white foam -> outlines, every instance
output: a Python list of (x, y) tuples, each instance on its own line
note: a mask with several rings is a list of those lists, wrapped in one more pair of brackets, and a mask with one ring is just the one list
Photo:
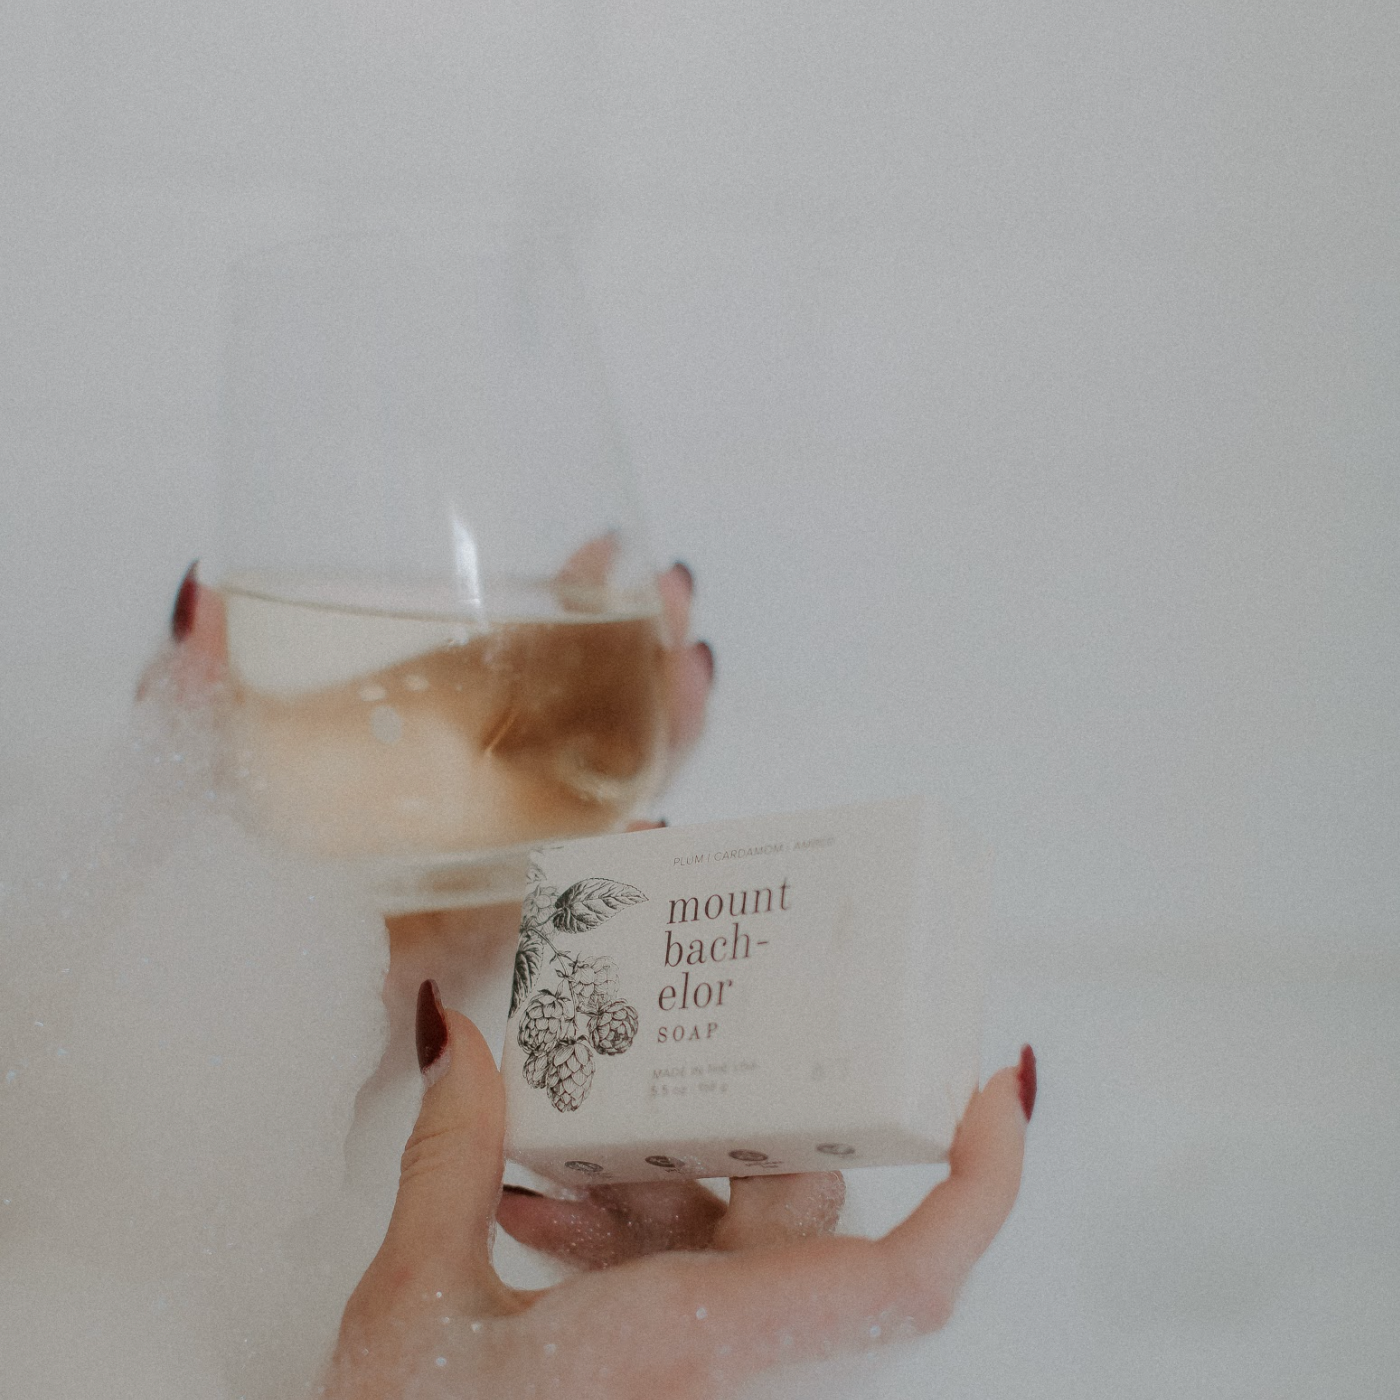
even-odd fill
[[(0, 843), (0, 1124), (0, 1393), (38, 1400), (131, 1396), (147, 1400), (277, 1400), (313, 1394), (346, 1301), (383, 1236), (396, 1185), (398, 1157), (419, 1105), (418, 1075), (408, 1071), (371, 1096), (360, 1091), (383, 1054), (386, 941), (374, 903), (339, 870), (266, 851), (235, 824), (213, 779), (212, 739), (197, 717), (165, 707), (158, 680), (155, 699), (140, 709), (122, 747), (101, 774), (81, 774), (65, 801), (8, 813), (13, 843)], [(496, 1265), (515, 1286), (546, 1286), (559, 1269), (499, 1235)], [(504, 1032), (505, 986), (481, 985), (467, 1008), (493, 1042)], [(789, 1393), (769, 1376), (754, 1394)], [(548, 1338), (563, 1358), (574, 1339)], [(847, 1372), (836, 1369), (822, 1379), (841, 1387)], [(612, 1319), (626, 1345), (626, 1318)]]
[(370, 902), (338, 872), (284, 859), (257, 846), (229, 817), (210, 778), (208, 738), (196, 723), (146, 706), (108, 770), (84, 784), (87, 834), (59, 822), (0, 872), (6, 971), (0, 985), (0, 1199), (0, 1327), (7, 1380), (24, 1396), (167, 1395), (193, 1400), (296, 1394), (310, 1384), (333, 1338), (341, 1307), (383, 1233), (385, 1202), (357, 1195), (347, 1184), (344, 1149), (357, 1091), (380, 1057), (385, 1029), (379, 992), (387, 957), (382, 925)]

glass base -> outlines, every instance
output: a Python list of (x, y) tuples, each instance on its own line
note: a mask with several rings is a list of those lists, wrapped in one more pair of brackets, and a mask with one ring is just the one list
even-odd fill
[(368, 863), (369, 878), (385, 916), (442, 910), (492, 906), (523, 901), (526, 891), (530, 844), (474, 852), (438, 856), (385, 859)]

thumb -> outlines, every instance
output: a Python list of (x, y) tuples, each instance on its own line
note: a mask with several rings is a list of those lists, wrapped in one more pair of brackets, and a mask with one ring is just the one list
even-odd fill
[(500, 1282), (490, 1262), (491, 1236), (503, 1173), (504, 1089), (493, 1056), (471, 1020), (442, 1006), (436, 983), (429, 979), (420, 988), (417, 1013), (417, 1044), (425, 1086), (419, 1117), (403, 1153), (398, 1194), (385, 1241), (373, 1265), (381, 1284), (453, 1297), (459, 1304), (488, 1312), (507, 1307), (511, 1292)]

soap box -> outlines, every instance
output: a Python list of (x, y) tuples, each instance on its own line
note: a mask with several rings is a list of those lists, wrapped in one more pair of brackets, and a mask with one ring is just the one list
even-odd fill
[(987, 857), (940, 815), (913, 799), (546, 844), (534, 852), (523, 913), (502, 1069), (507, 1091), (507, 1156), (545, 1177), (574, 1184), (783, 1173), (945, 1161), (957, 1122), (978, 1081), (982, 986), (979, 954), (987, 880)]

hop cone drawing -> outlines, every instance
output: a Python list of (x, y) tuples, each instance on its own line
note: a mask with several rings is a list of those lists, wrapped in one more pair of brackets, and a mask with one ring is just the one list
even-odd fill
[(572, 1024), (575, 1013), (573, 1004), (555, 992), (546, 990), (537, 993), (527, 1005), (521, 1017), (517, 1033), (518, 1044), (529, 1054), (553, 1048)]
[(576, 1005), (585, 1014), (591, 1016), (617, 997), (618, 977), (616, 965), (611, 957), (603, 955), (590, 959), (580, 960), (569, 980), (569, 986)]
[(538, 867), (532, 864), (530, 871), (530, 883), (522, 908), (522, 928), (537, 929), (546, 925), (552, 916), (557, 893), (555, 887), (543, 883), (543, 877)]
[(594, 1059), (589, 1045), (585, 1040), (562, 1042), (546, 1053), (545, 1086), (553, 1107), (562, 1112), (577, 1110), (590, 1090), (594, 1072)]
[(600, 1008), (589, 1022), (589, 1038), (594, 1049), (605, 1055), (619, 1055), (630, 1047), (638, 1028), (638, 1014), (634, 1007), (622, 1000), (613, 1000)]
[(525, 1080), (532, 1088), (541, 1089), (545, 1087), (549, 1058), (549, 1049), (542, 1049), (529, 1056), (525, 1063), (523, 1071)]

